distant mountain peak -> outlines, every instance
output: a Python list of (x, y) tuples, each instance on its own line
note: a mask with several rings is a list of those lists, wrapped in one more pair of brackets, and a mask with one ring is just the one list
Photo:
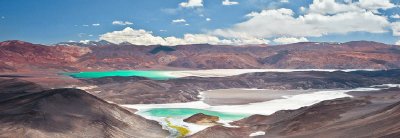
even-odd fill
[(17, 40), (8, 40), (6, 41), (0, 42), (0, 46), (16, 45), (22, 45), (33, 44), (28, 42)]
[(83, 41), (75, 42), (61, 42), (54, 45), (70, 46), (78, 46), (82, 47), (97, 46), (101, 46), (116, 45), (113, 43), (109, 42), (105, 40), (94, 41), (86, 40), (81, 40)]
[(386, 45), (383, 43), (372, 41), (360, 40), (362, 41), (351, 41), (344, 43), (347, 44), (351, 45), (354, 44), (352, 45), (361, 44), (366, 44), (381, 45)]
[(133, 44), (126, 41), (122, 42), (117, 45), (133, 45)]

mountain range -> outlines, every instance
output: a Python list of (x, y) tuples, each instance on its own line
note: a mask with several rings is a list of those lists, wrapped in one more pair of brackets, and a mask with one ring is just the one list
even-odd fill
[(180, 68), (193, 69), (256, 68), (277, 68), (306, 69), (310, 68), (317, 69), (391, 69), (400, 67), (400, 48), (399, 46), (367, 41), (356, 41), (344, 43), (326, 43), (306, 42), (283, 45), (265, 45), (239, 46), (202, 44), (171, 46), (162, 46), (158, 45), (146, 46), (133, 45), (128, 43), (118, 44), (112, 44), (106, 41), (93, 42), (89, 42), (83, 45), (74, 43), (66, 43), (54, 45), (33, 44), (28, 42), (14, 40), (8, 41), (0, 42), (0, 72), (16, 72), (39, 71), (46, 69), (49, 71), (70, 71), (113, 70), (117, 69), (121, 70), (134, 69), (167, 69)]

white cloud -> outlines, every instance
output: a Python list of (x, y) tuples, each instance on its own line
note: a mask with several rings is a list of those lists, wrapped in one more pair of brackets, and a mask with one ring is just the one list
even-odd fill
[(357, 11), (362, 11), (362, 9), (358, 7), (358, 6), (354, 4), (350, 4), (338, 3), (334, 0), (314, 0), (312, 4), (309, 7), (309, 12), (313, 13), (326, 14), (334, 14), (346, 12)]
[(161, 30), (158, 31), (162, 32), (167, 32), (167, 30), (166, 30), (161, 29)]
[(100, 36), (101, 41), (102, 40), (106, 40), (113, 43), (117, 43), (118, 44), (123, 42), (127, 42), (138, 45), (153, 45), (165, 43), (165, 40), (161, 37), (157, 36), (153, 36), (152, 33), (145, 30), (139, 29), (141, 30), (135, 30), (129, 27), (128, 27), (120, 31), (115, 31), (104, 34)]
[[(275, 38), (272, 42), (282, 44), (308, 41), (307, 37), (318, 37), (333, 34), (344, 34), (354, 32), (383, 33), (388, 32), (391, 28), (394, 36), (400, 36), (400, 23), (390, 23), (387, 17), (377, 12), (380, 9), (387, 9), (394, 6), (388, 0), (384, 0), (380, 3), (375, 0), (367, 1), (361, 0), (353, 2), (350, 0), (339, 1), (331, 0), (314, 0), (311, 5), (300, 8), (302, 12), (300, 15), (296, 14), (290, 9), (280, 8), (282, 9), (270, 9), (257, 12), (252, 12), (246, 15), (247, 20), (236, 24), (229, 28), (223, 28), (209, 31), (205, 34), (186, 34), (182, 37), (163, 37), (155, 35), (150, 31), (139, 29), (135, 29), (128, 27), (123, 30), (111, 32), (101, 35), (100, 39), (109, 41), (115, 43), (127, 42), (138, 45), (176, 45), (195, 44), (199, 43), (240, 45), (247, 44), (265, 44), (270, 43), (268, 39)], [(189, 0), (180, 4), (183, 7), (199, 7), (203, 6), (203, 0)], [(172, 22), (188, 25), (184, 19), (177, 19)]]
[(391, 0), (359, 0), (359, 3), (358, 3), (361, 8), (372, 10), (383, 9), (387, 9), (395, 7), (395, 5), (394, 4), (389, 1)]
[(270, 41), (266, 39), (262, 38), (249, 37), (247, 38), (235, 39), (231, 39), (232, 42), (231, 45), (239, 45), (254, 44), (266, 44), (270, 43)]
[(92, 24), (92, 26), (100, 26), (100, 24), (98, 23), (94, 23), (96, 24)]
[(90, 40), (83, 40), (79, 41), (79, 43), (85, 44), (89, 44)]
[(187, 8), (202, 7), (203, 7), (203, 0), (188, 0), (187, 2), (183, 2), (179, 4), (181, 7)]
[(169, 45), (175, 45), (192, 44), (200, 44), (204, 43), (213, 44), (223, 44), (225, 40), (221, 40), (217, 37), (204, 34), (186, 34), (182, 37), (184, 38), (168, 37), (166, 37), (165, 40), (168, 46)]
[(394, 19), (400, 19), (400, 15), (399, 14), (396, 14), (389, 16)]
[(186, 26), (190, 26), (190, 24), (186, 23), (187, 24), (183, 24)]
[(176, 19), (171, 21), (173, 22), (171, 23), (185, 23), (187, 21), (184, 19)]
[(87, 27), (90, 25), (85, 24), (81, 26)]
[(391, 24), (393, 35), (394, 36), (400, 36), (400, 22), (394, 22)]
[(263, 39), (252, 38), (240, 39), (221, 39), (215, 36), (206, 34), (185, 34), (182, 38), (172, 37), (174, 36), (168, 37), (162, 37), (154, 35), (151, 31), (148, 31), (141, 29), (138, 30), (128, 27), (120, 31), (115, 31), (100, 35), (100, 40), (106, 40), (113, 43), (117, 43), (128, 42), (132, 44), (139, 45), (168, 45), (170, 46), (177, 45), (198, 44), (205, 43), (217, 45), (223, 44), (232, 45), (255, 44), (265, 44), (270, 41)]
[(227, 0), (223, 0), (225, 1), (222, 1), (222, 5), (235, 5), (239, 4), (239, 2)]
[(206, 21), (211, 21), (211, 19), (210, 18), (206, 18)]
[(280, 0), (280, 2), (284, 3), (288, 3), (290, 1), (288, 0)]
[(1, 16), (1, 19), (5, 19), (5, 16)]
[(112, 24), (115, 25), (123, 25), (123, 26), (127, 25), (131, 25), (134, 23), (127, 21), (113, 21)]
[(272, 41), (278, 44), (288, 44), (293, 43), (304, 42), (308, 42), (308, 39), (304, 37), (299, 38), (291, 37), (279, 37), (281, 38), (277, 38)]
[(357, 2), (353, 2), (350, 0), (345, 0), (344, 3), (337, 2), (337, 0), (313, 0), (313, 3), (309, 6), (310, 10), (310, 12), (314, 13), (327, 14), (335, 14), (339, 13), (356, 11), (361, 12), (366, 10), (371, 11), (375, 13), (378, 13), (377, 9), (387, 9), (395, 7), (395, 5), (388, 0), (360, 0)]
[(395, 45), (399, 45), (400, 47), (400, 40), (398, 40), (395, 44)]
[[(266, 38), (287, 36), (290, 37), (317, 37), (329, 34), (345, 34), (351, 32), (358, 32), (381, 33), (387, 32), (386, 28), (390, 25), (385, 16), (377, 15), (370, 11), (354, 11), (338, 13), (331, 15), (327, 15), (319, 13), (314, 13), (312, 12), (296, 17), (291, 9), (283, 9), (265, 10), (258, 12), (253, 12), (247, 15), (248, 20), (237, 24), (230, 28), (224, 29), (218, 29), (212, 32), (212, 34), (225, 37), (236, 38), (240, 38), (246, 36), (250, 36), (258, 38)], [(328, 10), (324, 12), (340, 11), (342, 10)]]

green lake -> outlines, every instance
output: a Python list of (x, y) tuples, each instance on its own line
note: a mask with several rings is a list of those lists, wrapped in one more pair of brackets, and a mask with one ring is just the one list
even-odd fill
[(63, 74), (76, 78), (94, 78), (111, 77), (115, 76), (130, 77), (132, 76), (143, 77), (156, 80), (165, 80), (175, 78), (171, 76), (169, 76), (164, 72), (166, 71), (147, 71), (129, 70), (115, 70), (117, 71), (112, 71), (94, 72), (81, 72), (65, 73)]
[(202, 113), (207, 115), (218, 116), (220, 119), (225, 120), (238, 120), (249, 116), (251, 115), (241, 114), (236, 114), (226, 113), (214, 111), (205, 110), (201, 109), (187, 108), (155, 108), (148, 110), (141, 113), (151, 116), (160, 117), (180, 117), (184, 118), (189, 117), (193, 115), (198, 113)]

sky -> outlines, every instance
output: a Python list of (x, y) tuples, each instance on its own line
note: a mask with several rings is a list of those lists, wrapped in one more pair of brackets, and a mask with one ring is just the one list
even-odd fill
[(21, 40), (35, 43), (50, 44), (61, 42), (81, 42), (105, 40), (114, 43), (128, 42), (139, 45), (176, 45), (201, 43), (239, 45), (252, 44), (283, 44), (299, 42), (342, 42), (364, 40), (400, 45), (400, 0), (0, 0), (0, 41), (11, 40)]

